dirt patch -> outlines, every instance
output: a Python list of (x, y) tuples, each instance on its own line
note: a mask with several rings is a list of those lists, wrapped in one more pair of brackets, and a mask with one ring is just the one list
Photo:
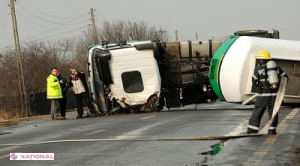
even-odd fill
[[(28, 117), (18, 118), (8, 119), (6, 120), (0, 119), (0, 129), (6, 127), (10, 126), (17, 125), (21, 122), (24, 121), (30, 121), (42, 119), (48, 119), (46, 118), (50, 119), (50, 114), (48, 115), (44, 115), (36, 116)], [(76, 114), (77, 112), (73, 110), (69, 111), (68, 110), (67, 114), (70, 115)]]
[(0, 128), (6, 127), (9, 126), (18, 125), (20, 122), (25, 121), (34, 120), (47, 118), (51, 115), (44, 115), (40, 116), (27, 117), (21, 118), (17, 118), (5, 120), (1, 120), (0, 123)]

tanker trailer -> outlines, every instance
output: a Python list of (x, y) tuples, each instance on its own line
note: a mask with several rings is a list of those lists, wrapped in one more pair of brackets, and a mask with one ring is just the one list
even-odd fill
[(275, 62), (289, 75), (290, 79), (287, 85), (286, 91), (283, 102), (286, 104), (300, 104), (300, 98), (300, 41), (285, 40), (281, 39), (276, 39), (253, 37), (243, 36), (237, 37), (235, 36), (223, 44), (216, 52), (211, 60), (209, 72), (209, 79), (214, 91), (221, 100), (228, 102), (242, 102), (248, 99), (258, 91), (252, 84), (252, 77), (257, 61), (255, 57), (258, 51), (265, 50), (269, 52)]

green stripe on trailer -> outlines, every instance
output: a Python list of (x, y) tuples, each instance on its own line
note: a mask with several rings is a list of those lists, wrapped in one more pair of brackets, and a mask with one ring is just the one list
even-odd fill
[(209, 76), (210, 84), (211, 84), (214, 91), (219, 98), (220, 100), (225, 101), (225, 99), (222, 93), (220, 86), (219, 78), (221, 77), (219, 76), (220, 70), (220, 66), (221, 68), (223, 58), (225, 57), (227, 52), (230, 47), (238, 37), (234, 36), (233, 37), (222, 45), (216, 52), (212, 58), (211, 63), (210, 61)]

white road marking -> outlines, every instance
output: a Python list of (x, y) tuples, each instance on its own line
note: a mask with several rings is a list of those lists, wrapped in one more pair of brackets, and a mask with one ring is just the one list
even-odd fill
[(246, 120), (246, 121), (234, 129), (233, 131), (226, 135), (227, 136), (239, 135), (244, 131), (246, 130), (248, 124), (248, 120)]
[[(8, 154), (6, 155), (0, 156), (0, 160), (10, 157), (10, 154)], [(14, 152), (17, 153), (23, 153), (21, 152)]]
[(134, 130), (127, 132), (122, 135), (114, 137), (112, 138), (116, 139), (131, 139), (136, 138), (141, 135), (141, 133), (146, 131), (149, 130), (149, 129), (159, 125), (164, 124), (160, 122), (156, 122), (158, 123), (154, 123), (154, 124), (143, 127), (136, 130)]
[(300, 108), (295, 108), (291, 113), (286, 116), (278, 126), (277, 129), (277, 135), (273, 135), (268, 137), (263, 143), (252, 155), (247, 161), (244, 165), (245, 166), (257, 166), (258, 164), (267, 153), (268, 152), (270, 148), (274, 143), (277, 139), (279, 134), (283, 131), (288, 124), (294, 117), (298, 112), (299, 112)]
[(156, 116), (147, 116), (149, 117), (140, 118), (143, 120), (155, 117)]
[(132, 135), (136, 135), (140, 133), (142, 131), (140, 130), (134, 130), (129, 132), (126, 134)]
[(180, 110), (190, 108), (195, 108), (197, 106), (184, 106), (186, 107), (181, 107)]
[(4, 159), (5, 158), (10, 157), (10, 154), (8, 154), (6, 155), (0, 156), (0, 160)]
[[(73, 142), (85, 142), (102, 141), (119, 141), (131, 139), (135, 139), (138, 137), (144, 132), (156, 126), (164, 124), (165, 123), (159, 122), (140, 128), (139, 129), (130, 131), (123, 134), (122, 135), (106, 139), (84, 139), (66, 140), (55, 140), (51, 141), (35, 142), (30, 143), (12, 144), (0, 144), (0, 147), (5, 146), (19, 146), (34, 145), (47, 144), (52, 143), (56, 143)], [(153, 140), (152, 138), (148, 138), (148, 140)], [(100, 131), (99, 129), (97, 132)]]
[(107, 130), (103, 129), (102, 130), (98, 130), (88, 133), (84, 134), (87, 135), (91, 135), (105, 131)]

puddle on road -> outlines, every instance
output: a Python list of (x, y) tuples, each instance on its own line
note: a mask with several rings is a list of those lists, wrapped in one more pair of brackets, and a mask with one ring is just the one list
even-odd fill
[(214, 156), (222, 152), (224, 146), (226, 146), (226, 141), (228, 140), (223, 140), (220, 142), (210, 146), (211, 148), (211, 150), (209, 151), (204, 152), (200, 153), (197, 154), (200, 155), (204, 155), (205, 157), (203, 161), (198, 163), (196, 163), (196, 165), (201, 166), (208, 166), (208, 161), (212, 160), (212, 156)]
[(0, 135), (12, 134), (11, 133), (13, 132), (3, 132), (1, 133), (0, 131)]
[(218, 143), (211, 146), (209, 146), (213, 149), (212, 150), (205, 152), (199, 153), (202, 155), (211, 155), (212, 156), (217, 154), (221, 152), (223, 148), (224, 144), (225, 146), (225, 141), (222, 141)]

